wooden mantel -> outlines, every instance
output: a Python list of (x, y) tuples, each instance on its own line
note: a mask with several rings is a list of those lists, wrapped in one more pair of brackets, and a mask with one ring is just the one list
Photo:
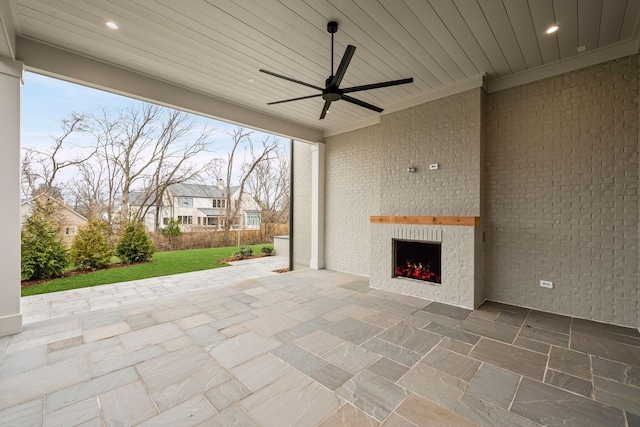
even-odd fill
[(480, 217), (470, 216), (370, 216), (370, 223), (383, 224), (396, 224), (419, 225), (445, 225), (468, 226), (480, 226)]

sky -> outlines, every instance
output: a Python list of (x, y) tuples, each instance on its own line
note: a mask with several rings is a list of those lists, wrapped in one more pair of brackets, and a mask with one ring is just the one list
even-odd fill
[[(24, 78), (25, 82), (22, 91), (22, 147), (29, 147), (39, 149), (44, 149), (52, 144), (52, 135), (56, 136), (61, 134), (61, 120), (69, 117), (73, 112), (82, 113), (89, 113), (97, 111), (103, 108), (116, 111), (132, 105), (142, 106), (144, 102), (130, 98), (26, 71)], [(190, 114), (199, 124), (216, 127), (214, 140), (215, 152), (205, 155), (200, 158), (203, 163), (213, 157), (227, 158), (227, 153), (232, 145), (232, 139), (224, 132), (229, 132), (236, 128), (236, 125)], [(252, 136), (254, 143), (258, 143), (269, 135), (263, 132), (255, 131)], [(241, 157), (234, 167), (235, 182), (239, 176), (239, 167), (242, 162)], [(288, 147), (288, 140), (279, 137), (281, 145)], [(74, 141), (81, 144), (81, 139)], [(63, 180), (70, 177), (64, 175)]]

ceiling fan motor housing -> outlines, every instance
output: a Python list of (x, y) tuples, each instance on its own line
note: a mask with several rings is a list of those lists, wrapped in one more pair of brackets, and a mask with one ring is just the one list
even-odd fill
[(339, 88), (331, 85), (332, 81), (334, 77), (332, 74), (326, 81), (326, 89), (323, 90), (322, 97), (325, 101), (336, 101), (341, 99), (342, 95), (339, 90)]
[(342, 99), (342, 95), (339, 93), (330, 89), (327, 89), (323, 91), (322, 98), (326, 101), (336, 101)]

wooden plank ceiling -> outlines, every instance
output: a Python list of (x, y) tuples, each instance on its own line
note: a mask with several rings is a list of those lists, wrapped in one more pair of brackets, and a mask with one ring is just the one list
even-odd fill
[[(383, 108), (483, 74), (492, 81), (637, 39), (640, 0), (194, 0), (10, 0), (18, 36), (43, 42), (108, 62), (311, 127), (330, 131), (370, 119), (376, 113), (345, 102), (335, 102), (326, 120), (318, 121), (323, 104), (322, 97), (270, 106), (266, 102), (315, 94), (313, 89), (258, 72), (262, 67), (321, 87), (330, 74), (331, 38), (326, 29), (327, 21), (336, 20), (340, 27), (335, 36), (335, 59), (336, 68), (347, 45), (352, 43), (357, 49), (341, 86), (346, 87), (410, 77), (414, 78), (413, 84), (359, 92), (353, 96)], [(546, 34), (545, 30), (554, 23), (561, 27), (556, 34)], [(121, 27), (115, 32), (104, 25), (110, 19)], [(577, 53), (582, 45), (585, 53)]]

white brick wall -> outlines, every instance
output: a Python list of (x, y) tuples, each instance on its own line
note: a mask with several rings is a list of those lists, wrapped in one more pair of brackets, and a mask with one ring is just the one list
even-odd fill
[[(480, 216), (480, 127), (481, 89), (476, 89), (381, 117), (380, 130), (382, 167), (379, 171), (380, 181), (380, 215), (439, 215)], [(406, 169), (410, 166), (417, 166), (417, 173), (409, 174)], [(438, 162), (440, 169), (431, 171), (428, 166)]]
[[(328, 138), (326, 144), (326, 266), (330, 269), (365, 275), (371, 275), (370, 252), (371, 215), (447, 215), (478, 216), (480, 212), (480, 115), (481, 89), (476, 89), (398, 112), (381, 116), (381, 124)], [(429, 163), (439, 163), (440, 170), (429, 171)], [(417, 167), (417, 173), (406, 173), (409, 166)]]
[[(373, 251), (379, 251), (371, 241), (375, 226), (369, 223), (369, 215), (480, 215), (482, 227), (474, 229), (476, 246), (474, 266), (476, 278), (484, 273), (487, 299), (627, 326), (640, 326), (639, 310), (638, 245), (640, 234), (638, 199), (638, 121), (638, 59), (633, 56), (488, 95), (478, 89), (381, 117), (381, 124), (326, 139), (326, 264), (328, 269), (368, 275), (387, 260), (378, 260)], [(538, 287), (541, 279), (552, 280), (556, 286), (552, 291)], [(431, 173), (428, 169), (429, 163), (439, 163), (441, 169)], [(416, 175), (405, 172), (410, 165), (418, 168)], [(482, 299), (481, 292), (475, 292), (474, 303)]]
[[(638, 325), (638, 69), (636, 57), (630, 57), (488, 95), (487, 100), (487, 137), (486, 180), (487, 208), (484, 218), (487, 229), (486, 278), (487, 298), (542, 310), (630, 326)], [(554, 281), (555, 290), (538, 287), (541, 279)]]
[(326, 145), (325, 158), (326, 165), (325, 184), (325, 228), (326, 232), (325, 247), (325, 265), (329, 269), (370, 276), (370, 252), (369, 241), (370, 231), (369, 216), (380, 211), (380, 171), (386, 167), (386, 163), (380, 153), (381, 138), (376, 126), (367, 128), (330, 138)]

